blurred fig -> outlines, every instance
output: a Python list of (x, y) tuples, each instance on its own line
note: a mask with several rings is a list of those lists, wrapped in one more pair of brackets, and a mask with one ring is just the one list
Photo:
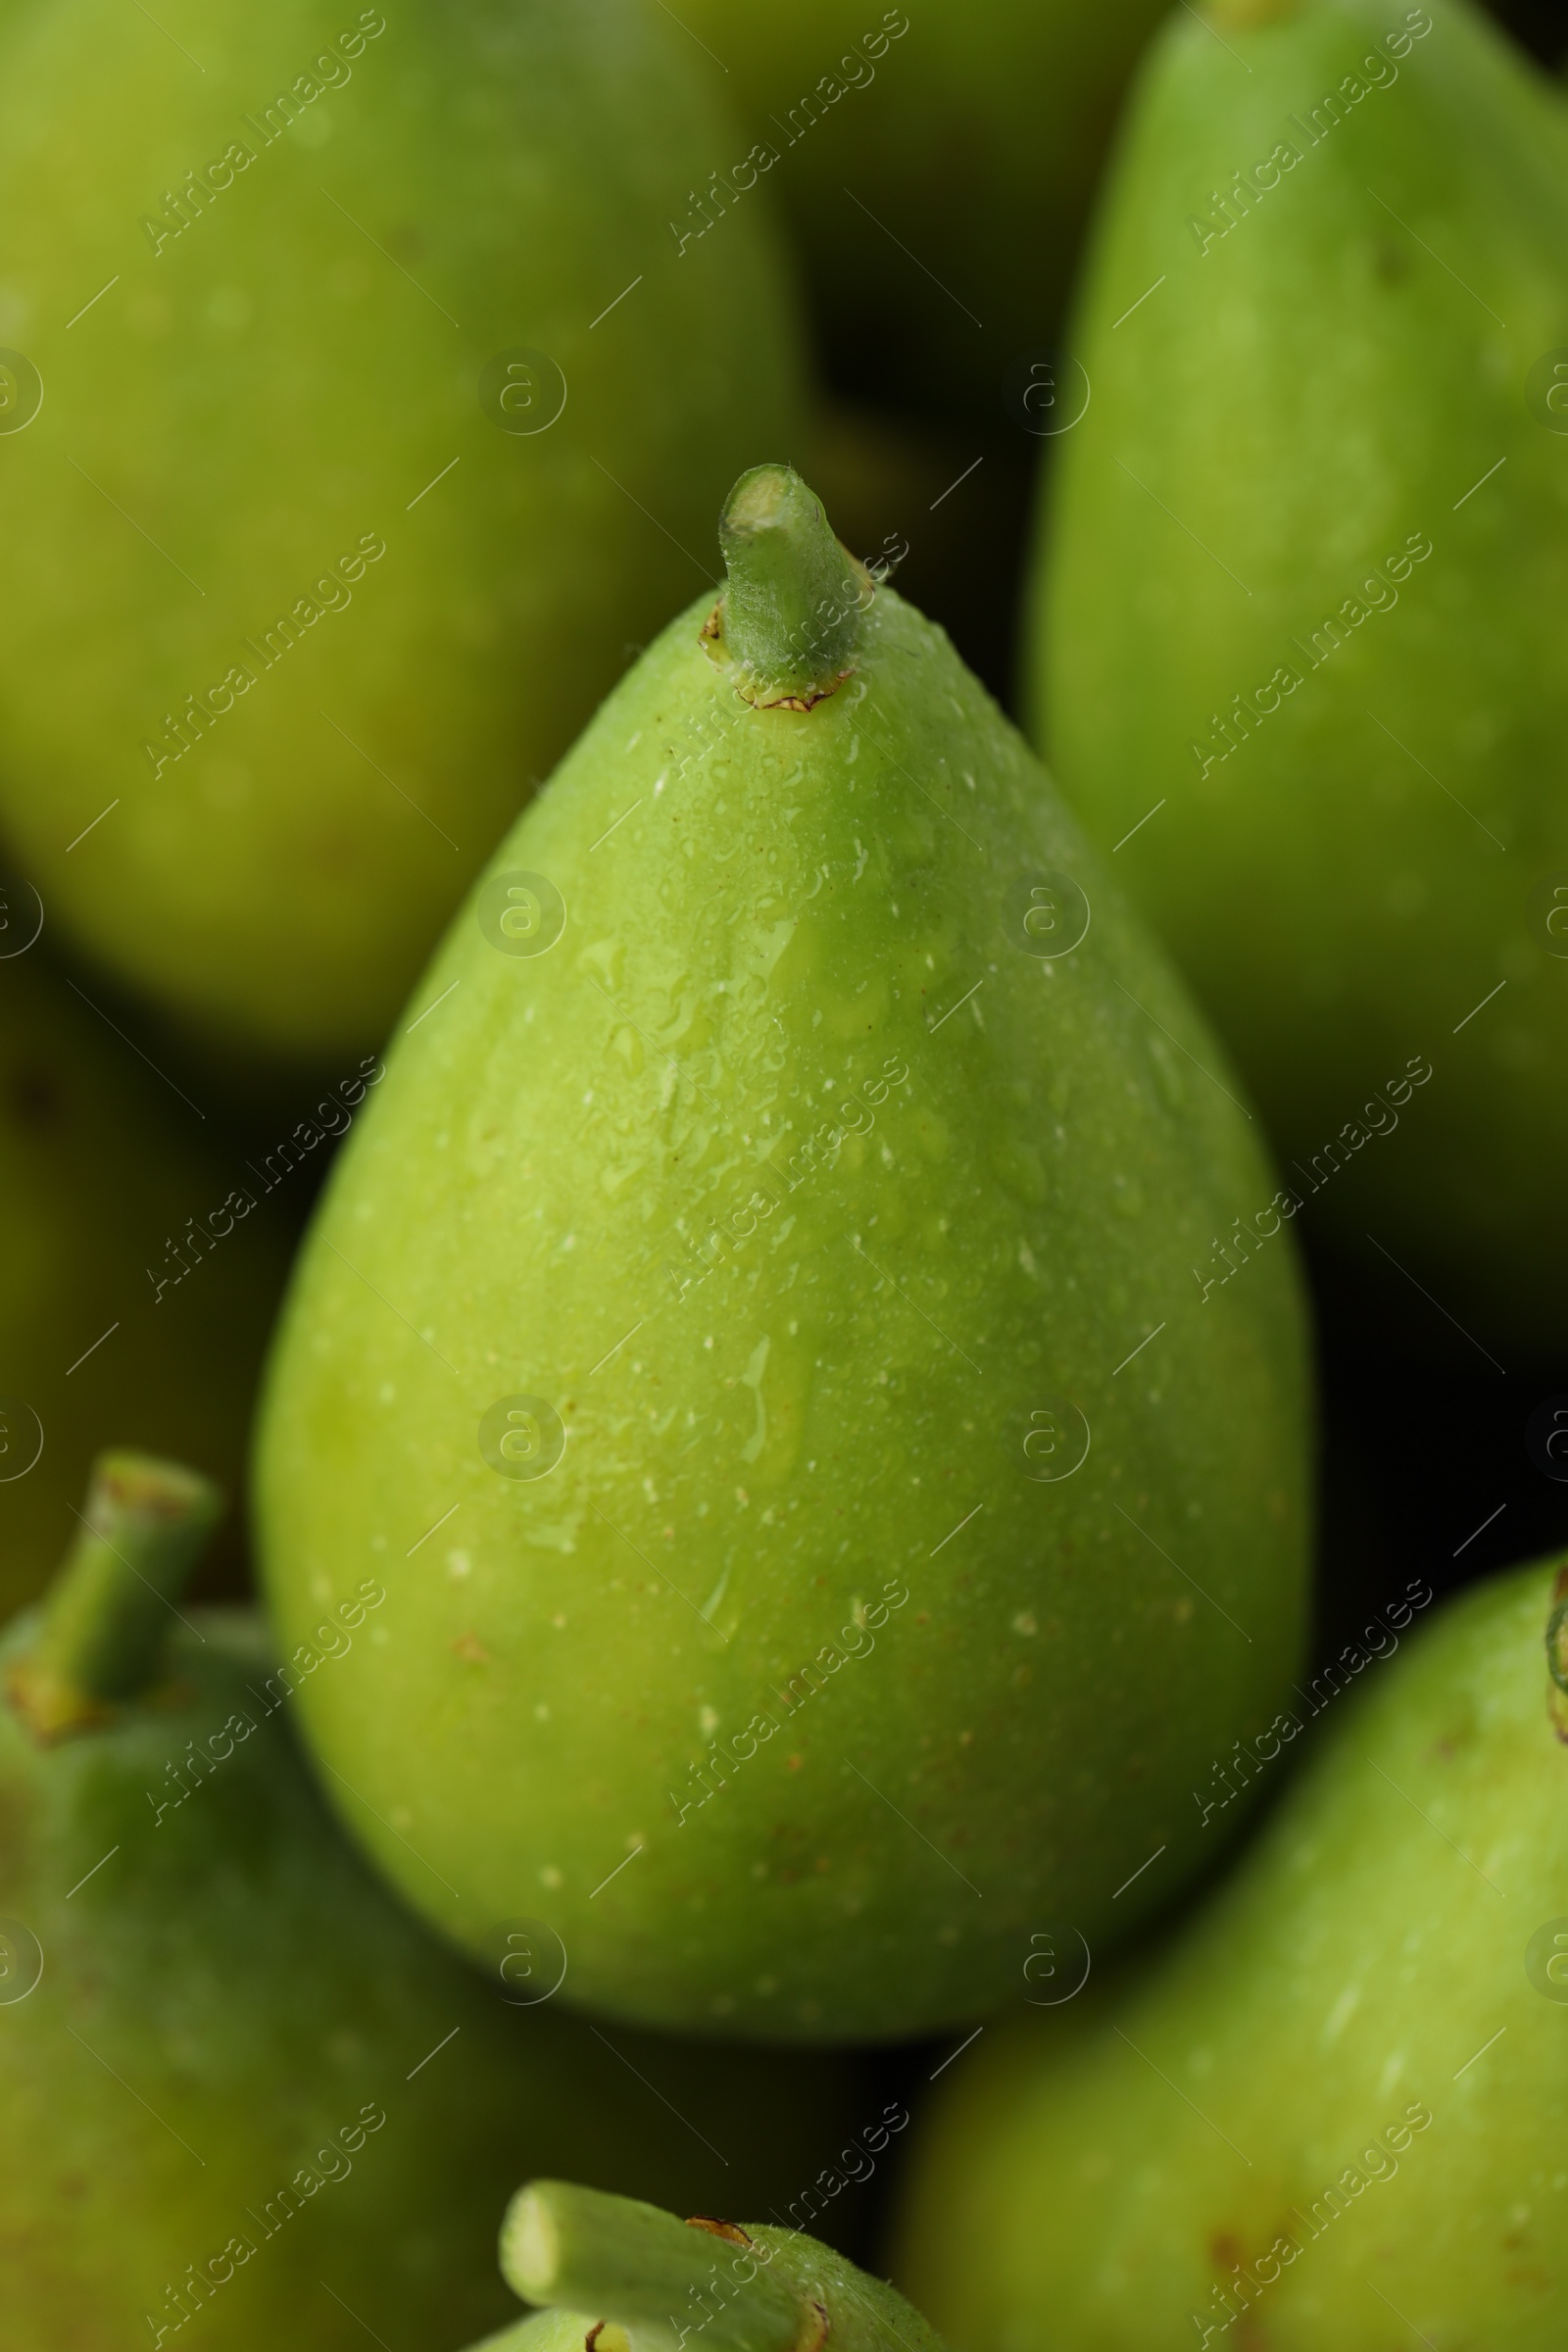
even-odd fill
[(798, 367), (793, 291), (762, 194), (700, 251), (675, 252), (662, 218), (734, 143), (712, 69), (667, 15), (637, 0), (416, 0), (392, 13), (318, 0), (173, 0), (154, 13), (109, 0), (68, 0), (29, 12), (16, 30), (0, 103), (0, 208), (7, 220), (0, 350), (0, 827), (81, 949), (205, 1037), (311, 1062), (377, 1044), (450, 913), (501, 833), (636, 649), (703, 573), (692, 555), (746, 453), (794, 430)]
[(0, 2152), (7, 2352), (97, 2352), (208, 2338), (230, 2352), (335, 2352), (359, 2327), (408, 2352), (437, 2352), (505, 2317), (509, 2299), (493, 2272), (494, 2233), (517, 2177), (543, 2162), (618, 2188), (766, 2205), (795, 2195), (852, 2119), (853, 2068), (687, 2049), (582, 2026), (551, 1999), (570, 1959), (526, 1918), (492, 1923), (489, 1982), (428, 1937), (341, 1844), (295, 1747), (287, 1719), (302, 1681), (361, 1673), (383, 1626), (387, 1590), (374, 1575), (355, 1578), (281, 1663), (248, 1612), (181, 1609), (181, 1585), (218, 1501), (208, 1482), (156, 1459), (113, 1453), (99, 1462), (79, 1543), (40, 1612), (17, 1621), (0, 1647)]
[(1152, 916), (1269, 1116), (1294, 1197), (1454, 1346), (1556, 1345), (1568, 1311), (1568, 1244), (1555, 1184), (1568, 1119), (1568, 674), (1555, 618), (1568, 603), (1568, 109), (1542, 74), (1464, 0), (1392, 10), (1381, 0), (1217, 0), (1176, 12), (1147, 65), (1113, 174), (1075, 339), (1094, 396), (1054, 475), (1031, 641), (1035, 723), (1067, 795)]
[[(1248, 1756), (1226, 1755), (1194, 1801), (1209, 1807), (1249, 1774), (1283, 1774), (1296, 1738), (1332, 1703), (1337, 1710), (1260, 1841), (1197, 1916), (1119, 1982), (991, 2036), (945, 2082), (902, 2210), (897, 2273), (904, 2285), (965, 2352), (1145, 2352), (1153, 2345), (1264, 2346), (1269, 2352), (1394, 2352), (1402, 2343), (1555, 2352), (1568, 2330), (1562, 2114), (1568, 2096), (1568, 1572), (1553, 1562), (1503, 1575), (1451, 1602), (1391, 1663), (1364, 1655), (1320, 1677)], [(1388, 1610), (1388, 1661), (1418, 1601)]]

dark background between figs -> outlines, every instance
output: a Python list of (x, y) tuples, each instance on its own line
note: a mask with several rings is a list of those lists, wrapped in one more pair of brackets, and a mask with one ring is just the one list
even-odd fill
[(1568, 11), (1561, 0), (1491, 0), (1492, 12), (1544, 64), (1555, 67), (1568, 55)]

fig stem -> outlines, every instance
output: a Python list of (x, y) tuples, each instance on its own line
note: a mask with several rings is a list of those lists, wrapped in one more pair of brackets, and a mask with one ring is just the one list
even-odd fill
[(8, 1695), (35, 1738), (46, 1742), (104, 1720), (114, 1702), (136, 1695), (156, 1680), (174, 1600), (183, 1589), (223, 1507), (220, 1492), (209, 1479), (182, 1466), (125, 1449), (103, 1452), (94, 1462), (78, 1535), (44, 1597), (41, 1626), (31, 1646), (7, 1675)]
[(819, 2316), (803, 2295), (767, 2268), (765, 2252), (749, 2261), (749, 2278), (719, 2234), (643, 2202), (562, 2181), (540, 2180), (523, 2187), (513, 2200), (502, 2229), (501, 2267), (513, 2289), (529, 2302), (565, 2308), (619, 2327), (634, 2340), (667, 2349), (701, 2330), (701, 2352), (789, 2352), (816, 2341)]
[(728, 574), (717, 616), (724, 652), (744, 675), (739, 690), (754, 704), (807, 708), (830, 694), (853, 664), (860, 610), (873, 591), (869, 577), (835, 539), (820, 502), (792, 467), (774, 464), (751, 468), (734, 485), (719, 520), (719, 539)]

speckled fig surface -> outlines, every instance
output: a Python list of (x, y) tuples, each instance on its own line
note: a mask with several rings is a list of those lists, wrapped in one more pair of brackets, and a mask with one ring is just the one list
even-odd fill
[(310, 1741), (367, 1799), (344, 1816), (414, 1903), (473, 1949), (511, 1913), (538, 1914), (562, 1940), (567, 1996), (613, 2015), (743, 2035), (822, 2039), (906, 2035), (976, 2016), (1009, 1990), (1047, 1915), (1105, 1938), (1169, 1897), (1214, 1843), (1195, 1835), (1191, 1779), (1280, 1703), (1302, 1635), (1309, 1414), (1301, 1305), (1287, 1224), (1221, 1289), (1194, 1281), (1212, 1235), (1276, 1189), (1218, 1049), (1067, 818), (1036, 760), (928, 622), (845, 559), (798, 476), (761, 466), (736, 485), (722, 526), (730, 584), (678, 616), (627, 676), (496, 857), (402, 1018), (374, 1107), (342, 1155), (302, 1260), (270, 1371), (257, 1466), (267, 1592), (285, 1648), (352, 1579), (382, 1575), (389, 1597), (361, 1671), (301, 1693)]
[(956, 2066), (916, 2151), (895, 2248), (896, 2278), (960, 2352), (1151, 2352), (1152, 2346), (1267, 2346), (1270, 2352), (1392, 2352), (1411, 2341), (1498, 2352), (1556, 2352), (1568, 2328), (1568, 1571), (1555, 1562), (1507, 1573), (1448, 1603), (1395, 1658), (1396, 1632), (1353, 1694), (1324, 1686), (1325, 1715), (1298, 1784), (1216, 1898), (1128, 1979), (1007, 2030)]

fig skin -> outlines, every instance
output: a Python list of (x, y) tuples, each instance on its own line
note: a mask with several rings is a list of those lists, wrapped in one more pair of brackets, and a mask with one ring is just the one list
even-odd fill
[(212, 1051), (333, 1067), (377, 1044), (483, 858), (621, 669), (699, 576), (688, 554), (757, 438), (790, 441), (803, 374), (794, 289), (763, 188), (702, 250), (676, 256), (662, 217), (733, 142), (712, 68), (667, 16), (635, 0), (413, 0), (392, 14), (349, 0), (177, 6), (167, 23), (97, 0), (25, 11), (10, 33), (0, 112), (0, 206), (10, 218), (0, 333), (38, 371), (43, 405), (24, 428), (1, 434), (0, 827), (81, 954), (139, 991)]
[(961, 2352), (1141, 2352), (1152, 2343), (1267, 2344), (1272, 2352), (1387, 2352), (1413, 2335), (1498, 2352), (1556, 2352), (1568, 2324), (1562, 2111), (1568, 2088), (1568, 1572), (1555, 1560), (1504, 1574), (1447, 1603), (1331, 1705), (1294, 1754), (1308, 1750), (1294, 1788), (1217, 1895), (1113, 1983), (1004, 2030), (951, 2071), (914, 2149), (898, 2218), (894, 2276)]
[[(1568, 1046), (1568, 677), (1553, 617), (1568, 601), (1568, 444), (1559, 428), (1568, 329), (1568, 122), (1558, 90), (1468, 5), (1384, 9), (1379, 0), (1308, 0), (1267, 22), (1211, 28), (1179, 9), (1146, 59), (1110, 174), (1071, 341), (1095, 387), (1041, 502), (1025, 660), (1030, 727), (1094, 839), (1108, 847), (1157, 806), (1116, 863), (1241, 1066), (1310, 1217), (1428, 1346), (1542, 1352), (1558, 1344), (1568, 1304), (1568, 1264), (1555, 1173), (1568, 1143), (1568, 1099), (1556, 1077)], [(1418, 1093), (1401, 1092), (1412, 1057), (1433, 1073)]]
[[(1288, 1226), (1207, 1298), (1191, 1272), (1214, 1232), (1276, 1189), (1215, 1047), (1082, 842), (1028, 750), (928, 622), (884, 586), (861, 611), (849, 674), (805, 710), (752, 699), (768, 662), (725, 668), (725, 601), (689, 607), (622, 682), (496, 859), (409, 1005), (373, 1106), (337, 1164), (285, 1308), (259, 1435), (257, 1522), (270, 1609), (285, 1643), (352, 1574), (385, 1573), (385, 1640), (355, 1678), (317, 1678), (301, 1702), (315, 1751), (442, 1867), (455, 1900), (369, 1813), (343, 1815), (407, 1897), (461, 1940), (483, 1919), (537, 1909), (571, 1955), (565, 1996), (618, 2017), (729, 2035), (826, 2042), (902, 2037), (983, 2016), (1018, 1980), (1034, 1928), (1065, 1916), (1098, 1941), (1129, 1931), (1210, 1856), (1188, 1791), (1210, 1756), (1273, 1715), (1297, 1667), (1304, 1601), (1310, 1412), (1301, 1305)], [(1088, 932), (1048, 961), (1024, 927), (1083, 908)]]
[[(273, 1645), (250, 1611), (186, 1609), (154, 1689), (100, 1728), (39, 1746), (10, 1705), (0, 1705), (0, 1994), (30, 1959), (18, 1920), (43, 1952), (36, 1988), (0, 2008), (0, 2161), (8, 2182), (0, 2222), (8, 2352), (108, 2352), (136, 2340), (183, 2342), (182, 2315), (231, 2352), (335, 2352), (344, 2341), (344, 2306), (406, 2352), (435, 2352), (502, 2321), (512, 2304), (494, 2272), (495, 2231), (519, 2173), (541, 2163), (626, 2189), (712, 2204), (740, 2178), (760, 2204), (793, 2196), (865, 2102), (856, 2069), (834, 2060), (802, 2071), (742, 2052), (716, 2067), (705, 2053), (615, 2032), (612, 2048), (559, 2005), (508, 2006), (500, 1986), (443, 1949), (368, 1874), (330, 1822), (296, 1744)], [(315, 1675), (351, 1676), (362, 1668), (383, 1611), (368, 1579), (341, 1615), (318, 1616)], [(26, 1616), (0, 1642), (0, 1678), (30, 1652), (38, 1626)]]

